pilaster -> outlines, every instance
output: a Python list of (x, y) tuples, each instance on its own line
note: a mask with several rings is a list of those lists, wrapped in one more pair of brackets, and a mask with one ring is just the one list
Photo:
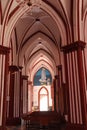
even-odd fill
[(26, 75), (22, 75), (22, 79), (21, 88), (21, 101), (20, 106), (21, 116), (26, 115), (28, 112), (28, 90), (29, 92), (28, 87), (28, 76)]
[(61, 48), (61, 52), (62, 51), (64, 52), (65, 68), (66, 80), (66, 84), (68, 91), (68, 121), (72, 124), (79, 125), (77, 124), (82, 125), (83, 123), (83, 125), (82, 129), (84, 126), (84, 129), (87, 124), (86, 109), (86, 100), (85, 83), (85, 79), (86, 77), (84, 75), (85, 72), (84, 67), (85, 62), (84, 57), (84, 50), (86, 43), (85, 43), (81, 41), (77, 41), (73, 43), (68, 45)]
[(20, 94), (21, 87), (20, 89), (21, 85), (21, 71), (22, 67), (14, 65), (10, 65), (12, 66), (9, 66), (9, 82), (10, 80), (8, 91), (8, 100), (7, 113), (7, 117), (6, 124), (9, 125), (15, 125), (15, 123), (19, 124), (20, 122), (20, 102), (21, 92)]

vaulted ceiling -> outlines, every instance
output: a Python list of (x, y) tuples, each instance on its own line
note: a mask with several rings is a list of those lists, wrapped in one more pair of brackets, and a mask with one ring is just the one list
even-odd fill
[[(37, 70), (41, 68), (42, 67), (46, 67), (51, 72), (52, 76), (57, 73), (56, 72), (56, 66), (62, 63), (62, 57), (60, 57), (61, 53), (60, 51), (60, 47), (67, 44), (67, 43), (72, 42), (73, 37), (72, 36), (72, 18), (74, 13), (73, 12), (73, 8), (76, 3), (76, 1), (72, 0), (1, 0), (0, 4), (1, 8), (1, 16), (2, 16), (0, 20), (4, 22), (4, 25), (8, 27), (4, 29), (7, 30), (6, 36), (7, 42), (12, 49), (11, 62), (11, 64), (15, 64), (18, 65), (23, 66), (23, 73), (28, 75), (31, 76), (31, 73), (35, 74)], [(83, 5), (83, 6), (87, 4), (87, 2), (84, 0)]]

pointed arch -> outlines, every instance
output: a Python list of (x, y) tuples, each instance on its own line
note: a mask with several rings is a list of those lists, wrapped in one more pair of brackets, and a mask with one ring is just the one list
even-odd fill
[[(63, 22), (60, 16), (48, 5), (44, 2), (41, 3), (43, 4), (37, 5), (39, 4), (34, 4), (41, 7), (39, 8), (42, 8), (44, 10), (52, 17), (56, 24), (59, 29), (61, 35), (62, 41), (63, 44), (67, 44), (68, 40), (67, 42), (67, 36), (65, 24)], [(21, 16), (27, 11), (30, 9), (28, 7), (24, 7), (24, 10), (23, 8), (21, 9), (19, 8), (10, 19), (8, 22), (8, 29), (6, 35), (6, 37), (5, 37), (7, 40), (7, 44), (9, 44), (9, 42), (11, 35), (13, 29), (15, 25), (18, 21)]]
[[(48, 109), (49, 106), (49, 93), (46, 87), (42, 86), (40, 89), (38, 93), (38, 105), (39, 105), (39, 111), (41, 109), (40, 107), (41, 107), (40, 101), (41, 102), (41, 98), (44, 98), (46, 96), (47, 97), (47, 102), (46, 102), (46, 100), (45, 101), (44, 107), (45, 105), (48, 105), (46, 106), (47, 108), (46, 109)], [(42, 90), (44, 91), (41, 93)], [(44, 109), (42, 108), (42, 109)], [(47, 104), (46, 103), (47, 103)]]

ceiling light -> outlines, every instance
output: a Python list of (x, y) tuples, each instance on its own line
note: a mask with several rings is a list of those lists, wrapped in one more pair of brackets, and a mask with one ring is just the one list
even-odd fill
[(40, 19), (38, 18), (36, 18), (36, 21), (40, 21)]
[(32, 4), (30, 0), (29, 0), (27, 4), (29, 6), (33, 5)]
[(39, 40), (39, 45), (41, 45), (41, 42)]

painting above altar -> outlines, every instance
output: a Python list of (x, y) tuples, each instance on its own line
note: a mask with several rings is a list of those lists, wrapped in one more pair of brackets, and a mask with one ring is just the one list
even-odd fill
[(43, 67), (39, 69), (36, 73), (34, 77), (34, 81), (33, 82), (34, 86), (48, 85), (50, 85), (52, 82), (52, 77), (49, 71), (48, 69), (47, 71), (47, 69)]

